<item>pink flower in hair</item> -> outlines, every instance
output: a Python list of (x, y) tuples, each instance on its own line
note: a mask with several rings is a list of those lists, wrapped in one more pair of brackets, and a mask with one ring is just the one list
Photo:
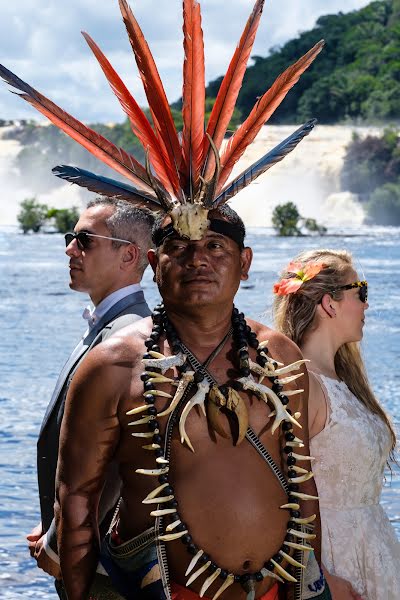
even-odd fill
[(303, 266), (300, 262), (291, 262), (286, 269), (287, 272), (295, 274), (295, 277), (285, 278), (274, 284), (273, 290), (274, 294), (281, 295), (287, 295), (292, 293), (296, 293), (303, 283), (315, 277), (325, 266), (323, 263), (311, 262)]

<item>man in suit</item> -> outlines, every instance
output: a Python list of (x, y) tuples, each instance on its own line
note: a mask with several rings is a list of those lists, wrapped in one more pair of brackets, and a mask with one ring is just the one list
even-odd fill
[[(27, 537), (30, 553), (37, 561), (38, 566), (56, 579), (56, 590), (63, 597), (53, 511), (60, 428), (63, 416), (66, 396), (73, 374), (88, 351), (123, 327), (151, 314), (139, 284), (148, 262), (147, 252), (151, 244), (152, 216), (126, 202), (101, 197), (90, 202), (77, 223), (74, 232), (66, 234), (66, 253), (69, 258), (70, 278), (69, 286), (72, 290), (88, 293), (95, 308), (85, 308), (83, 316), (88, 322), (85, 334), (73, 351), (62, 369), (43, 420), (38, 440), (37, 465), (41, 515), (41, 521)], [(100, 519), (105, 530), (108, 526), (109, 515), (114, 509), (119, 497), (119, 479), (114, 473), (104, 490), (100, 510)]]

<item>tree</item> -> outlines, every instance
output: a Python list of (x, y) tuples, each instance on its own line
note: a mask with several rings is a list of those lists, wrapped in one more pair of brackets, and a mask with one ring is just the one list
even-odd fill
[(279, 236), (298, 236), (302, 234), (298, 226), (298, 222), (301, 217), (295, 204), (291, 202), (285, 204), (277, 205), (274, 209), (272, 216), (272, 224)]
[(392, 183), (386, 183), (386, 184), (378, 188), (372, 193), (367, 206), (369, 215), (371, 216), (375, 223), (382, 225), (400, 225), (400, 183), (396, 184)]
[(41, 204), (36, 201), (36, 198), (27, 198), (21, 204), (21, 211), (17, 214), (17, 219), (22, 229), (24, 234), (31, 230), (34, 232), (38, 232), (45, 221), (48, 213), (48, 208), (45, 204)]
[(79, 218), (79, 212), (77, 207), (73, 207), (69, 209), (60, 209), (50, 208), (47, 213), (46, 217), (49, 219), (54, 218), (56, 228), (58, 232), (65, 233), (70, 231), (73, 229)]

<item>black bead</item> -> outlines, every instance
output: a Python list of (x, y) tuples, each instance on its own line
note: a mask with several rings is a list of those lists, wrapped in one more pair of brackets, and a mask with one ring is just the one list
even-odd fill
[(300, 518), (301, 514), (300, 511), (296, 510), (290, 510), (290, 516), (294, 518)]
[(158, 480), (160, 484), (163, 484), (168, 482), (168, 476), (164, 474), (158, 477)]
[(222, 394), (226, 397), (227, 397), (228, 393), (228, 386), (224, 385), (220, 385), (222, 386), (219, 386), (219, 389)]
[(293, 428), (293, 426), (291, 422), (285, 421), (282, 423), (282, 427), (283, 431), (291, 431)]
[(293, 441), (295, 439), (295, 435), (293, 433), (289, 432), (288, 431), (285, 435), (285, 439), (288, 441)]
[(282, 551), (286, 553), (290, 552), (290, 547), (284, 544), (281, 548)]
[(192, 537), (188, 534), (186, 534), (180, 538), (183, 544), (186, 545), (190, 544), (192, 541)]
[(288, 466), (291, 466), (296, 464), (296, 459), (293, 457), (291, 456), (287, 458), (287, 462)]
[[(148, 350), (153, 344), (153, 340), (149, 338), (145, 340), (144, 344)], [(145, 355), (144, 358), (151, 358), (150, 355)]]
[(259, 571), (255, 573), (254, 577), (257, 582), (261, 582), (264, 578), (263, 574)]
[(279, 398), (281, 399), (281, 403), (285, 406), (289, 403), (289, 400), (287, 396), (285, 395), (283, 395)]
[(141, 372), (140, 379), (145, 382), (146, 381), (150, 378), (150, 376), (147, 372), (143, 372), (142, 374)]
[(291, 453), (293, 450), (290, 446), (286, 446), (283, 448), (283, 452), (287, 454)]
[(251, 373), (250, 368), (246, 367), (242, 367), (244, 368), (240, 368), (239, 372), (242, 377), (248, 377), (250, 374)]
[(292, 521), (288, 521), (287, 526), (288, 529), (291, 529), (296, 527), (296, 524)]
[(156, 458), (162, 457), (164, 454), (163, 450), (162, 449), (162, 448), (155, 450), (155, 454)]
[(199, 563), (204, 564), (210, 560), (210, 558), (208, 554), (204, 553), (200, 556), (199, 561)]
[(166, 486), (168, 487), (164, 488), (163, 493), (165, 495), (173, 495), (174, 492), (172, 487), (170, 486)]
[[(150, 359), (154, 358), (148, 353), (145, 353), (143, 356), (143, 359)], [(152, 346), (153, 342), (151, 339), (151, 344)]]
[(153, 431), (159, 428), (159, 424), (157, 420), (151, 420), (153, 421), (149, 421), (147, 425), (148, 425), (148, 429), (151, 431)]
[(174, 354), (178, 354), (181, 350), (181, 348), (179, 344), (175, 343), (172, 346), (172, 351)]
[(196, 371), (194, 377), (194, 381), (195, 383), (199, 383), (203, 381), (204, 379), (204, 374), (199, 371)]
[(218, 566), (213, 562), (212, 562), (209, 567), (209, 572), (210, 570), (212, 574), (213, 573), (217, 570)]
[(149, 391), (154, 389), (154, 386), (152, 382), (147, 381), (145, 382), (144, 383), (144, 389), (145, 391)]
[(155, 400), (155, 396), (152, 394), (145, 394), (144, 397), (146, 403), (149, 404), (154, 404)]
[(161, 444), (163, 440), (162, 441), (162, 436), (158, 434), (154, 434), (152, 440), (153, 443), (161, 445), (159, 444)]
[(264, 566), (267, 570), (272, 571), (274, 570), (274, 564), (270, 561), (268, 561), (264, 563)]
[(289, 496), (288, 501), (288, 503), (298, 503), (298, 499), (297, 498), (293, 496)]
[(241, 578), (241, 575), (236, 574), (235, 576), (234, 574), (234, 581), (235, 583), (239, 583)]
[(249, 346), (253, 348), (253, 349), (257, 349), (259, 344), (259, 343), (256, 337), (251, 336), (251, 337), (249, 336), (248, 340)]
[(265, 366), (267, 362), (267, 359), (263, 356), (258, 355), (256, 358), (256, 362), (262, 367), (266, 367)]
[(182, 365), (177, 367), (178, 371), (182, 373), (186, 372), (190, 367), (189, 363), (186, 362)]
[(228, 575), (228, 571), (223, 569), (222, 569), (219, 575), (219, 576), (222, 580), (226, 580)]
[(158, 344), (154, 344), (151, 348), (152, 351), (156, 352), (160, 352), (160, 346)]
[(281, 555), (277, 553), (278, 554), (276, 554), (272, 557), (275, 562), (279, 564), (280, 563), (284, 560), (283, 559), (282, 555)]
[[(278, 393), (282, 392), (283, 386), (280, 384), (274, 383), (272, 387), (272, 389), (276, 394), (280, 394)], [(284, 395), (283, 395), (278, 396), (282, 399)]]
[(288, 485), (290, 491), (296, 491), (296, 493), (299, 489), (299, 485), (294, 483), (290, 483), (289, 486)]
[(176, 508), (178, 507), (178, 503), (175, 499), (168, 502), (168, 507), (171, 508)]
[(187, 551), (193, 556), (197, 554), (198, 550), (197, 546), (195, 544), (191, 543), (187, 546)]
[(297, 476), (296, 470), (295, 472), (293, 469), (289, 469), (288, 473), (288, 477), (292, 479), (293, 478)]
[(290, 409), (286, 409), (286, 412), (291, 415), (292, 415), (292, 411)]
[[(182, 522), (175, 528), (177, 532), (183, 531), (187, 529), (187, 527), (185, 523)], [(164, 491), (163, 491), (164, 493), (166, 492)]]
[(157, 415), (157, 410), (154, 406), (150, 406), (147, 408), (147, 412), (149, 415), (153, 415), (153, 416)]
[(242, 574), (240, 577), (240, 582), (243, 584), (249, 581), (250, 580), (250, 576), (247, 572), (246, 574)]
[(248, 350), (244, 349), (240, 349), (242, 350), (239, 350), (239, 357), (242, 359), (247, 359), (249, 358), (249, 354)]
[(285, 541), (288, 542), (294, 542), (295, 540), (294, 536), (291, 534), (287, 534), (285, 538)]

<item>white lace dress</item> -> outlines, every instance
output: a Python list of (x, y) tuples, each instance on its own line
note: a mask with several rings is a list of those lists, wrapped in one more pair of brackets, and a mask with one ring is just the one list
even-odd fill
[(383, 474), (391, 443), (388, 428), (379, 417), (369, 412), (350, 391), (345, 383), (318, 375), (325, 389), (328, 407), (328, 417), (326, 427), (310, 441), (311, 454), (316, 459), (312, 464), (319, 496), (322, 527), (322, 559), (325, 566), (330, 572), (348, 580), (364, 600), (400, 600), (400, 544), (384, 510), (379, 504), (383, 480)]

